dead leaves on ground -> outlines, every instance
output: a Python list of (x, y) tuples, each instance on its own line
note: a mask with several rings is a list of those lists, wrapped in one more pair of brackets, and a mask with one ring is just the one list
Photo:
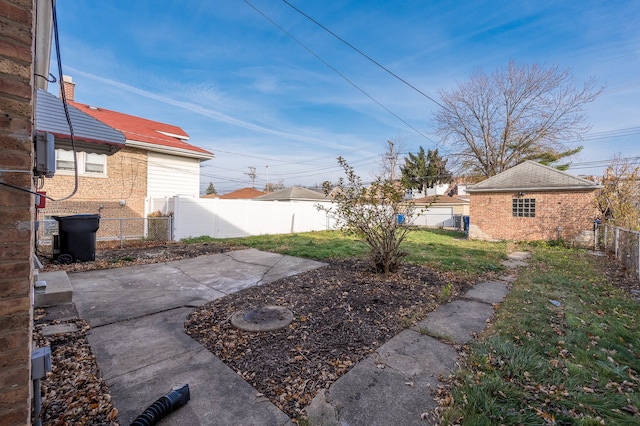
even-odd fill
[[(34, 315), (36, 322), (34, 326), (34, 339), (38, 347), (50, 346), (51, 350), (52, 371), (41, 382), (42, 408), (41, 417), (44, 425), (109, 425), (114, 426), (119, 424), (116, 419), (117, 411), (113, 406), (107, 385), (100, 376), (95, 357), (92, 353), (86, 337), (89, 326), (85, 321), (80, 320), (45, 322), (43, 310), (37, 310)], [(41, 331), (44, 326), (54, 323), (70, 323), (75, 324), (79, 331), (70, 333), (61, 333), (46, 337), (42, 335)]]
[[(320, 389), (328, 388), (332, 383), (401, 330), (414, 324), (436, 307), (445, 282), (430, 269), (408, 265), (387, 281), (380, 275), (367, 272), (365, 264), (355, 261), (339, 261), (322, 268), (272, 283), (250, 288), (214, 301), (193, 313), (185, 324), (186, 331), (292, 418), (303, 415), (302, 411)], [(270, 332), (254, 333), (238, 330), (231, 325), (229, 319), (235, 312), (272, 304), (284, 306), (294, 312), (294, 321), (286, 328)], [(460, 291), (459, 283), (454, 290)]]

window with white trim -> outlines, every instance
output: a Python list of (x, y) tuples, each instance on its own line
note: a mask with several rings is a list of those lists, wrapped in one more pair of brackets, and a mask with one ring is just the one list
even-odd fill
[[(86, 176), (106, 176), (106, 155), (102, 154), (89, 153), (85, 152), (77, 152), (77, 160), (78, 174)], [(72, 174), (74, 171), (73, 151), (70, 150), (56, 149), (56, 171), (62, 174)]]

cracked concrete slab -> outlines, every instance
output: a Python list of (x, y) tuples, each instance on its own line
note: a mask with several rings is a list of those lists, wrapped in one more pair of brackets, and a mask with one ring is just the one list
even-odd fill
[(437, 387), (439, 374), (448, 374), (454, 366), (457, 353), (454, 348), (435, 339), (410, 330), (405, 330), (384, 345), (335, 382), (328, 391), (318, 395), (307, 409), (311, 425), (381, 425), (399, 424), (408, 426), (415, 425), (424, 425), (421, 414), (438, 406), (431, 394), (431, 390)]
[(524, 261), (531, 258), (531, 253), (529, 252), (512, 252), (507, 255), (508, 259), (519, 261)]
[(470, 299), (476, 300), (487, 303), (500, 303), (509, 292), (507, 285), (503, 282), (499, 281), (492, 281), (490, 282), (481, 282), (474, 285), (465, 293), (464, 297)]
[(482, 332), (486, 327), (486, 321), (493, 313), (492, 305), (485, 303), (472, 300), (459, 299), (440, 306), (434, 311), (428, 314), (426, 318), (418, 323), (413, 329), (418, 331), (423, 330), (434, 336), (443, 336), (456, 343), (461, 344), (465, 343), (473, 338), (473, 334)]
[(323, 266), (323, 263), (279, 254), (263, 252), (253, 249), (248, 249), (158, 264), (143, 265), (112, 269), (74, 273), (68, 274), (74, 291), (73, 301), (80, 317), (88, 321), (94, 327), (139, 317), (183, 306), (197, 307), (216, 299), (252, 286), (266, 283)]
[(281, 425), (291, 424), (289, 418), (228, 367), (198, 343), (183, 332), (183, 324), (191, 309), (181, 308), (142, 318), (103, 326), (91, 330), (88, 337), (102, 373), (109, 387), (114, 404), (119, 411), (118, 418), (121, 424), (129, 424), (150, 405), (177, 385), (189, 384), (191, 399), (186, 405), (164, 419), (162, 424), (181, 425), (262, 425), (266, 424)]
[(79, 317), (88, 321), (92, 326), (88, 338), (99, 367), (109, 386), (121, 424), (129, 424), (150, 405), (177, 385), (190, 384), (191, 402), (162, 420), (164, 425), (287, 425), (292, 423), (288, 417), (222, 362), (184, 332), (184, 321), (194, 307), (250, 286), (263, 284), (325, 265), (319, 262), (250, 249), (164, 263), (68, 274), (74, 293), (74, 301)]

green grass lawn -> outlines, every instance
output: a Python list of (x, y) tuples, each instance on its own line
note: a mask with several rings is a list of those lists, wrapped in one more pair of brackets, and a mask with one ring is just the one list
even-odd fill
[[(593, 256), (586, 251), (542, 244), (522, 245), (469, 241), (460, 233), (438, 230), (417, 230), (408, 236), (405, 246), (408, 262), (426, 265), (462, 278), (476, 279), (485, 273), (502, 271), (501, 260), (505, 259), (509, 249), (530, 251), (533, 256), (528, 267), (522, 268), (509, 294), (499, 308), (494, 322), (482, 338), (470, 344), (462, 368), (453, 375), (451, 397), (442, 417), (442, 424), (487, 425), (537, 425), (541, 424), (618, 425), (640, 425), (640, 304), (608, 283), (595, 262), (607, 262), (606, 258)], [(366, 257), (367, 246), (338, 232), (328, 231), (288, 235), (261, 236), (217, 241), (319, 260)], [(187, 242), (204, 242), (206, 238), (197, 238)]]
[[(491, 243), (467, 240), (464, 233), (432, 229), (419, 229), (409, 234), (405, 242), (404, 249), (408, 254), (406, 261), (411, 263), (424, 264), (437, 269), (473, 279), (486, 272), (503, 270), (500, 261), (506, 258), (507, 243)], [(305, 233), (280, 235), (266, 235), (227, 239), (213, 239), (209, 237), (190, 238), (182, 241), (189, 243), (194, 243), (212, 241), (221, 242), (235, 246), (242, 246), (289, 255), (320, 260), (355, 258), (365, 258), (367, 254), (367, 245), (337, 231), (322, 231)]]
[(595, 258), (586, 251), (536, 245), (527, 248), (534, 254), (530, 266), (522, 269), (511, 291), (498, 311), (496, 321), (483, 338), (471, 346), (464, 368), (456, 373), (452, 404), (444, 413), (443, 423), (469, 425), (524, 424), (632, 425), (640, 424), (638, 412), (640, 405), (640, 304), (609, 284), (604, 276), (595, 266), (595, 261), (607, 261), (606, 258)]

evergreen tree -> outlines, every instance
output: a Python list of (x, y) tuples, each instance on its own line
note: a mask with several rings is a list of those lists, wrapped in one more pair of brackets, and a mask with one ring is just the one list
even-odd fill
[(438, 184), (452, 182), (452, 174), (446, 169), (447, 161), (438, 154), (438, 150), (428, 150), (426, 154), (424, 149), (421, 145), (417, 154), (409, 153), (409, 157), (405, 157), (405, 164), (401, 169), (402, 176), (401, 180), (405, 188), (410, 189), (418, 189), (425, 193), (427, 188), (432, 188)]
[(206, 190), (206, 194), (209, 195), (213, 194), (217, 194), (217, 192), (212, 182), (210, 182)]

